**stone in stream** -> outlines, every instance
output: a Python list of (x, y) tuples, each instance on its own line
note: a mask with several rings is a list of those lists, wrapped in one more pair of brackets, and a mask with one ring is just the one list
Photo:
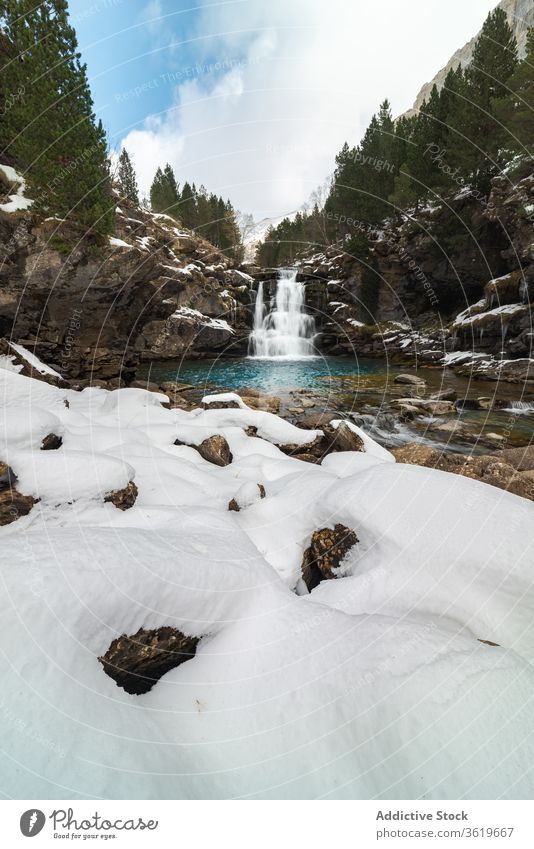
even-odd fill
[(404, 384), (420, 386), (426, 385), (426, 381), (422, 378), (414, 374), (397, 374), (394, 379), (394, 383), (400, 384)]
[(187, 636), (173, 627), (162, 627), (154, 630), (139, 629), (133, 636), (123, 635), (113, 640), (105, 654), (98, 658), (106, 674), (128, 693), (139, 695), (149, 692), (157, 681), (166, 673), (194, 656), (199, 639)]
[(458, 396), (456, 390), (450, 387), (449, 388), (445, 388), (435, 393), (430, 396), (430, 400), (435, 401), (446, 401), (455, 402)]
[(310, 545), (304, 552), (301, 568), (303, 580), (310, 592), (323, 580), (335, 579), (337, 575), (333, 571), (338, 568), (345, 557), (359, 541), (354, 531), (341, 524), (336, 524), (333, 529), (325, 528), (315, 531), (312, 536)]

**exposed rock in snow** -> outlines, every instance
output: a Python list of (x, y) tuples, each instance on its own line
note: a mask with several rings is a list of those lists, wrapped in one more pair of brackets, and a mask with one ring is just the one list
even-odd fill
[(218, 466), (227, 466), (232, 462), (233, 456), (227, 441), (223, 436), (216, 434), (204, 440), (197, 447), (198, 452), (203, 459)]
[(228, 509), (234, 512), (238, 512), (250, 506), (256, 502), (266, 497), (266, 491), (263, 484), (254, 484), (251, 482), (246, 482), (239, 490), (234, 498), (229, 503)]
[(163, 627), (152, 630), (140, 629), (132, 636), (123, 635), (113, 641), (105, 654), (98, 658), (107, 674), (128, 693), (139, 695), (149, 692), (157, 681), (165, 674), (193, 657), (198, 643), (198, 638), (187, 637), (175, 628)]
[(138, 488), (131, 480), (126, 487), (111, 493), (103, 499), (107, 503), (111, 503), (120, 510), (127, 510), (134, 506), (136, 500), (138, 495)]
[(302, 577), (310, 593), (323, 580), (338, 578), (337, 572), (342, 568), (342, 563), (345, 557), (349, 552), (359, 541), (354, 531), (340, 524), (336, 524), (333, 529), (329, 528), (318, 530), (313, 533), (309, 547), (304, 551), (302, 563)]

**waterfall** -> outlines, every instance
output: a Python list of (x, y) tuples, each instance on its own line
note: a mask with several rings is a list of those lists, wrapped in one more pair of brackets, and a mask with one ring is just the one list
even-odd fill
[(528, 401), (513, 400), (507, 403), (506, 410), (513, 411), (517, 413), (534, 413), (534, 402)]
[(275, 298), (269, 311), (265, 308), (264, 299), (263, 283), (259, 283), (254, 314), (254, 324), (249, 343), (250, 354), (257, 358), (278, 358), (295, 359), (314, 356), (315, 323), (313, 317), (305, 312), (304, 296), (305, 292), (303, 284), (297, 281), (297, 271), (293, 269), (280, 269)]

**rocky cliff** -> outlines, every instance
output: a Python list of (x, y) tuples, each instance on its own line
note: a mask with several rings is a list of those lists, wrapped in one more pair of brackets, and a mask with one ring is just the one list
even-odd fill
[(534, 299), (534, 244), (532, 234), (534, 207), (534, 175), (531, 163), (524, 162), (522, 178), (495, 177), (487, 204), (462, 191), (429, 205), (403, 222), (387, 222), (379, 231), (354, 223), (355, 232), (363, 229), (371, 244), (371, 262), (363, 263), (350, 254), (350, 237), (300, 261), (300, 275), (309, 288), (307, 303), (316, 312), (322, 333), (322, 347), (330, 352), (414, 359), (429, 363), (477, 364), (477, 368), (496, 374), (493, 358), (498, 358), (500, 373), (519, 379), (534, 375), (532, 362), (532, 303)]
[(10, 169), (3, 169), (0, 193), (0, 225), (0, 335), (21, 343), (71, 379), (132, 379), (141, 360), (153, 358), (195, 357), (214, 352), (243, 350), (248, 334), (251, 278), (203, 238), (179, 227), (174, 219), (146, 211), (121, 200), (117, 211), (116, 232), (107, 245), (98, 245), (81, 238), (72, 222), (50, 218), (43, 220), (14, 200), (21, 195), (21, 184), (14, 186)]
[[(526, 37), (529, 27), (534, 26), (534, 3), (530, 0), (503, 0), (497, 5), (505, 11), (518, 43), (519, 53), (521, 57), (525, 54)], [(466, 44), (455, 52), (445, 67), (441, 69), (431, 81), (423, 85), (416, 99), (412, 109), (408, 111), (406, 115), (412, 114), (420, 109), (424, 101), (428, 99), (434, 84), (441, 88), (449, 71), (459, 65), (465, 66), (469, 64), (472, 58), (474, 47), (480, 31)]]

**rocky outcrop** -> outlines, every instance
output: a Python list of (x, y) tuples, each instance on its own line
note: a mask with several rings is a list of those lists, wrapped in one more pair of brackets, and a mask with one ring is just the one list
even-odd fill
[(198, 642), (197, 638), (187, 636), (173, 627), (162, 627), (154, 630), (139, 629), (134, 636), (122, 635), (113, 641), (105, 654), (98, 658), (106, 674), (128, 693), (138, 695), (143, 694), (151, 690), (155, 683), (166, 673), (194, 656)]
[(301, 569), (304, 582), (310, 592), (323, 580), (329, 580), (337, 577), (336, 573), (345, 557), (359, 541), (354, 531), (340, 524), (336, 524), (333, 529), (325, 528), (315, 531), (312, 536), (310, 545), (304, 552)]
[(119, 376), (131, 383), (141, 359), (203, 355), (214, 350), (246, 350), (249, 322), (251, 278), (200, 236), (181, 230), (176, 221), (164, 215), (153, 214), (120, 199), (114, 237), (105, 245), (87, 241), (72, 222), (51, 218), (43, 220), (31, 212), (0, 215), (0, 336), (17, 340), (68, 379), (108, 380)]
[(300, 261), (300, 272), (303, 280), (320, 280), (325, 297), (320, 339), (323, 350), (336, 354), (386, 358), (393, 362), (427, 365), (446, 365), (483, 378), (498, 373), (499, 379), (511, 380), (518, 369), (517, 380), (530, 379), (525, 373), (532, 366), (532, 304), (534, 300), (534, 253), (532, 249), (532, 211), (534, 207), (534, 161), (527, 159), (516, 163), (513, 181), (507, 174), (494, 178), (489, 198), (479, 198), (468, 192), (455, 190), (441, 201), (434, 200), (407, 220), (389, 220), (376, 230), (354, 220), (354, 233), (362, 232), (369, 241), (376, 276), (372, 285), (362, 274), (362, 264), (349, 253), (343, 240)]

